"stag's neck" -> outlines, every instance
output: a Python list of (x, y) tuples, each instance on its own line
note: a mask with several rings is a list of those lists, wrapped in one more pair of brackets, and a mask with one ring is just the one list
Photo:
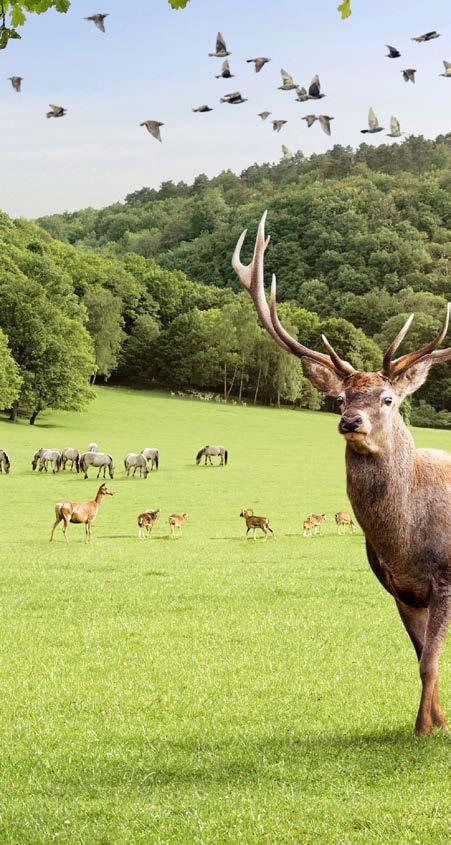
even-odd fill
[(416, 469), (417, 455), (413, 438), (399, 415), (393, 422), (393, 427), (386, 440), (384, 447), (377, 455), (356, 453), (348, 444), (346, 450), (347, 489), (355, 514), (369, 541), (383, 559), (389, 560), (395, 555), (399, 561), (399, 549), (407, 545), (413, 520), (412, 507), (416, 482)]

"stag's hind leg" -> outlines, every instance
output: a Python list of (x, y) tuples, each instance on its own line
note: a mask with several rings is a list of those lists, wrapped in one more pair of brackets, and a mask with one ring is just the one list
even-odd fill
[[(415, 649), (418, 661), (420, 661), (422, 655), (429, 613), (427, 608), (412, 608), (396, 600), (397, 607), (402, 621)], [(437, 680), (433, 693), (431, 707), (431, 718), (434, 726), (447, 730), (445, 717), (439, 702), (438, 687), (438, 682)]]
[(60, 523), (63, 519), (62, 515), (57, 512), (56, 513), (56, 519), (53, 526), (51, 531), (50, 542), (54, 541), (53, 540), (55, 530)]
[(438, 703), (438, 661), (441, 648), (448, 626), (450, 616), (451, 604), (450, 597), (445, 593), (438, 595), (433, 595), (430, 602), (423, 647), (419, 663), (422, 686), (422, 693), (415, 728), (416, 734), (426, 734), (430, 732), (435, 724), (447, 731), (446, 721)]

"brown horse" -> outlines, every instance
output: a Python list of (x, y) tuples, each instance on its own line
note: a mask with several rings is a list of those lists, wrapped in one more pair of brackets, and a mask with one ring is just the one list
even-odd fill
[(91, 536), (91, 527), (96, 518), (98, 509), (104, 497), (115, 495), (112, 491), (108, 490), (104, 482), (99, 488), (94, 500), (80, 503), (69, 501), (60, 502), (55, 505), (55, 511), (56, 519), (51, 532), (50, 543), (53, 539), (54, 531), (61, 521), (64, 521), (63, 530), (64, 537), (67, 543), (67, 529), (69, 523), (85, 524), (85, 542), (90, 542)]

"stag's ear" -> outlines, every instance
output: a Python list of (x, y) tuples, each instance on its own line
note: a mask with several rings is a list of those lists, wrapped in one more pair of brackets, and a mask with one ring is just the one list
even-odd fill
[(343, 379), (331, 369), (319, 362), (306, 356), (301, 359), (304, 373), (306, 376), (317, 389), (331, 396), (337, 397), (342, 392), (343, 384)]
[(432, 356), (428, 356), (409, 367), (394, 380), (393, 384), (397, 394), (401, 401), (408, 395), (413, 393), (423, 385), (427, 378), (431, 366), (433, 362)]

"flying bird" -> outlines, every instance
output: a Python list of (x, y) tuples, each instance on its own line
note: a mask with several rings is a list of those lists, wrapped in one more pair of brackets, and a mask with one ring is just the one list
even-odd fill
[(451, 63), (444, 60), (443, 59), (443, 64), (445, 69), (445, 73), (439, 74), (439, 76), (451, 78)]
[(248, 64), (253, 62), (255, 65), (255, 72), (258, 73), (263, 68), (265, 64), (271, 61), (271, 59), (266, 57), (260, 57), (252, 59), (246, 60)]
[(213, 109), (207, 105), (202, 105), (200, 106), (192, 109), (193, 112), (202, 113), (211, 112)]
[(260, 116), (262, 120), (263, 121), (267, 119), (270, 115), (272, 113), (268, 111), (264, 111), (260, 113), (258, 113), (258, 116)]
[(409, 80), (413, 83), (415, 83), (415, 77), (416, 69), (408, 68), (402, 71), (404, 81), (408, 82)]
[(297, 89), (296, 101), (301, 102), (305, 102), (309, 100), (310, 99), (305, 87), (297, 87), (296, 91)]
[(309, 99), (322, 99), (325, 95), (321, 93), (321, 89), (319, 77), (316, 73), (311, 82), (309, 87), (308, 92)]
[(97, 13), (92, 15), (84, 18), (87, 20), (94, 22), (95, 26), (102, 32), (105, 33), (105, 28), (104, 21), (108, 14), (109, 13)]
[(274, 120), (272, 121), (273, 129), (274, 131), (279, 132), (283, 126), (283, 125), (287, 123), (287, 121), (285, 120)]
[(17, 76), (13, 76), (8, 78), (11, 82), (13, 88), (16, 92), (20, 92), (21, 88), (21, 83), (23, 79), (23, 77)]
[(284, 69), (281, 69), (282, 81), (282, 85), (277, 89), (280, 90), (287, 91), (294, 90), (298, 87), (296, 83), (294, 83), (293, 77), (287, 73)]
[(393, 58), (397, 58), (401, 56), (401, 54), (398, 50), (397, 48), (387, 44), (388, 45), (385, 45), (389, 51), (389, 52), (386, 57)]
[(384, 127), (380, 127), (378, 120), (372, 108), (369, 108), (368, 121), (369, 128), (367, 129), (361, 130), (361, 133), (366, 134), (364, 133), (372, 134), (383, 131)]
[(385, 134), (389, 137), (396, 138), (401, 137), (402, 133), (401, 134), (400, 124), (398, 120), (394, 115), (390, 119), (390, 132)]
[(441, 34), (436, 31), (431, 31), (416, 37), (411, 38), (411, 40), (413, 40), (419, 43), (425, 42), (438, 38)]
[(162, 142), (160, 131), (160, 127), (165, 124), (154, 120), (146, 120), (139, 125), (141, 126), (145, 126), (150, 134), (159, 141)]
[(220, 74), (215, 76), (215, 78), (227, 78), (225, 79), (231, 78), (234, 76), (231, 72), (228, 60), (226, 59), (223, 63), (222, 67), (221, 72)]
[(308, 129), (309, 128), (310, 128), (318, 118), (317, 116), (313, 114), (309, 114), (309, 115), (304, 116), (301, 118), (307, 122)]
[(46, 113), (47, 118), (52, 118), (52, 117), (56, 118), (63, 117), (67, 113), (67, 109), (59, 105), (49, 104), (50, 111)]
[(212, 57), (224, 58), (232, 54), (227, 51), (226, 43), (221, 33), (218, 31), (216, 42), (216, 49), (214, 53), (207, 54)]
[(319, 115), (319, 122), (324, 132), (329, 136), (331, 135), (330, 121), (334, 119), (334, 117), (326, 115)]
[(240, 92), (233, 92), (232, 94), (224, 95), (220, 100), (221, 104), (225, 102), (231, 104), (240, 104), (247, 101), (247, 98), (243, 98)]
[(282, 145), (282, 151), (283, 157), (282, 155), (283, 160), (289, 160), (293, 158), (293, 153), (284, 145)]

